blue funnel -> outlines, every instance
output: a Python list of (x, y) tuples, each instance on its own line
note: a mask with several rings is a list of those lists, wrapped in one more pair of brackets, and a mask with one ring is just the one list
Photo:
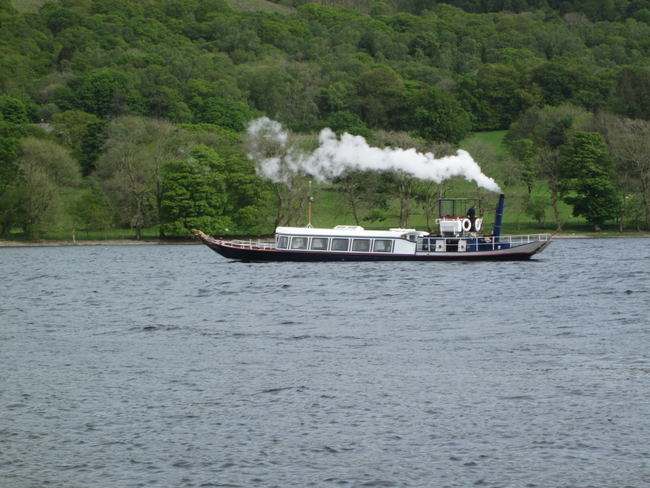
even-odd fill
[(493, 236), (497, 237), (500, 236), (501, 232), (502, 221), (504, 208), (505, 195), (501, 193), (497, 206), (496, 211), (496, 215), (494, 225)]

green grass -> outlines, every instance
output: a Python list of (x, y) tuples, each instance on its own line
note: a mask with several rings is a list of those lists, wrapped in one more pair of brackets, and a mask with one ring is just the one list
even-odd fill
[(471, 139), (477, 139), (489, 144), (494, 148), (497, 153), (504, 154), (508, 151), (505, 148), (502, 144), (503, 139), (508, 131), (503, 130), (501, 131), (479, 132), (474, 133), (470, 136), (462, 141), (460, 145), (463, 149), (464, 144)]
[[(67, 230), (62, 230), (43, 232), (39, 235), (39, 240), (49, 240), (76, 241), (83, 241), (90, 240), (99, 241), (122, 240), (135, 240), (135, 229), (110, 229), (103, 231), (90, 231), (88, 232), (76, 230), (73, 237), (72, 229)], [(142, 239), (157, 239), (159, 235), (159, 227), (150, 228), (142, 229)], [(28, 242), (30, 240), (18, 231), (16, 228), (10, 238), (1, 240), (20, 241)]]

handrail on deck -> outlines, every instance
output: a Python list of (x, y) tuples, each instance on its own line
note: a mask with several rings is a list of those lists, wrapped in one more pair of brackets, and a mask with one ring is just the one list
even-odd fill
[[(424, 237), (429, 240), (436, 241), (445, 240), (445, 249), (450, 240), (454, 246), (460, 241), (465, 241), (466, 246), (477, 246), (479, 245), (483, 247), (488, 246), (493, 250), (500, 249), (502, 244), (509, 244), (508, 248), (536, 242), (546, 242), (551, 240), (552, 234), (534, 234), (530, 235), (516, 235), (494, 236), (489, 235), (481, 236), (467, 236), (445, 237)], [(434, 252), (431, 248), (432, 244), (425, 245), (422, 241), (418, 241), (417, 252)]]
[(265, 242), (259, 241), (255, 242), (251, 240), (247, 241), (241, 240), (234, 240), (227, 243), (230, 247), (234, 247), (242, 249), (275, 249), (275, 243)]

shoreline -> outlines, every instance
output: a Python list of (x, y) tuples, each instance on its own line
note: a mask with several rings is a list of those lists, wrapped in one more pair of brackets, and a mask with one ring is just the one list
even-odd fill
[(186, 241), (172, 241), (148, 239), (139, 241), (126, 239), (122, 240), (114, 239), (108, 240), (79, 240), (75, 241), (69, 240), (49, 240), (27, 241), (0, 241), (0, 248), (5, 247), (65, 247), (88, 246), (118, 246), (141, 245), (190, 245), (201, 244), (200, 242)]
[[(44, 240), (32, 241), (6, 241), (0, 240), (0, 248), (21, 247), (65, 247), (88, 246), (113, 246), (146, 245), (200, 245), (201, 242), (192, 240), (182, 241), (163, 240), (150, 238), (138, 241), (130, 239), (90, 240)], [(620, 238), (650, 238), (650, 233), (644, 232), (636, 232), (631, 235), (619, 234), (594, 235), (573, 233), (571, 234), (556, 234), (552, 239), (597, 239)]]

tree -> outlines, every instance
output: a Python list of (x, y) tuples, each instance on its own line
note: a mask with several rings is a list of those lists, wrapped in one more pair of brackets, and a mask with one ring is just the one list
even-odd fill
[(326, 125), (336, 133), (341, 134), (345, 132), (355, 135), (360, 135), (368, 139), (373, 133), (366, 127), (364, 122), (360, 118), (359, 116), (348, 111), (342, 111), (331, 114), (326, 121)]
[(622, 70), (615, 92), (616, 97), (624, 104), (624, 115), (633, 118), (638, 118), (650, 120), (650, 72), (646, 69), (633, 69), (627, 68)]
[(79, 161), (82, 171), (82, 176), (89, 176), (96, 168), (96, 163), (101, 154), (107, 138), (106, 128), (110, 125), (108, 120), (101, 120), (96, 122), (92, 122), (86, 125), (86, 129), (82, 137), (81, 144), (81, 154)]
[(213, 150), (205, 146), (197, 146), (192, 151), (189, 158), (185, 161), (166, 162), (163, 170), (164, 176), (162, 210), (161, 215), (161, 227), (166, 235), (175, 236), (192, 236), (192, 229), (199, 229), (209, 234), (220, 234), (232, 224), (229, 217), (225, 216), (227, 199), (223, 174), (223, 162)]
[(592, 132), (577, 131), (570, 142), (563, 147), (564, 185), (567, 190), (571, 190), (575, 193), (569, 196), (565, 196), (563, 200), (568, 204), (573, 205), (573, 216), (584, 216), (593, 227), (594, 231), (600, 231), (600, 227), (606, 220), (616, 218), (620, 209), (620, 202), (617, 197), (613, 174), (613, 162), (609, 154), (607, 146), (603, 138), (600, 134)]
[(435, 232), (432, 220), (436, 216), (438, 209), (437, 201), (443, 196), (445, 182), (437, 183), (435, 181), (425, 180), (417, 180), (414, 190), (414, 197), (423, 209), (427, 226), (427, 230), (431, 233)]
[(224, 159), (224, 177), (228, 200), (227, 204), (232, 221), (232, 226), (240, 233), (261, 235), (271, 221), (271, 215), (274, 210), (275, 198), (273, 187), (269, 181), (257, 176), (254, 163), (242, 154), (233, 154)]
[(16, 124), (29, 123), (27, 104), (24, 101), (7, 95), (0, 95), (0, 120), (4, 120), (11, 123)]
[(348, 170), (339, 177), (334, 182), (333, 190), (341, 196), (345, 203), (347, 210), (351, 211), (357, 225), (361, 225), (362, 217), (361, 212), (375, 206), (377, 198), (377, 192), (380, 182), (379, 174), (375, 171)]
[(18, 139), (10, 138), (0, 137), (0, 234), (4, 237), (8, 236), (13, 226), (18, 220), (18, 215), (24, 199), (23, 192), (21, 191), (23, 180), (23, 172), (19, 165), (14, 162), (20, 153), (20, 144)]
[(540, 196), (533, 197), (529, 194), (524, 202), (524, 213), (525, 213), (536, 220), (541, 228), (543, 228), (545, 223), (546, 213), (546, 208), (548, 207), (549, 203), (547, 198)]
[(533, 106), (541, 105), (543, 97), (540, 87), (532, 82), (529, 69), (501, 64), (484, 64), (477, 72), (464, 75), (454, 89), (454, 92), (466, 110), (472, 115), (474, 130), (506, 129), (519, 117), (519, 115)]
[(23, 227), (31, 239), (38, 239), (39, 233), (44, 225), (54, 223), (58, 215), (60, 197), (64, 187), (73, 186), (79, 182), (79, 169), (76, 163), (67, 150), (55, 143), (30, 137), (21, 140), (21, 154), (17, 160), (24, 176), (23, 190), (25, 198)]
[(108, 116), (115, 113), (120, 114), (129, 111), (124, 97), (126, 90), (124, 74), (109, 68), (101, 68), (73, 79), (68, 83), (72, 91), (69, 96), (69, 102), (77, 109), (102, 117)]
[(545, 180), (550, 192), (550, 199), (549, 204), (553, 210), (555, 223), (559, 227), (561, 223), (560, 215), (558, 207), (558, 202), (560, 198), (562, 187), (560, 156), (560, 149), (544, 146), (536, 155), (535, 160), (535, 164), (539, 171), (539, 175)]
[(132, 116), (125, 116), (114, 120), (107, 129), (107, 140), (104, 153), (98, 161), (97, 173), (107, 194), (111, 197), (123, 222), (128, 224), (136, 229), (136, 239), (140, 240), (142, 227), (150, 220), (155, 222), (159, 220), (163, 196), (163, 176), (162, 167), (165, 162), (175, 160), (188, 150), (190, 143), (186, 132), (179, 129), (169, 122)]
[(521, 179), (527, 187), (529, 198), (532, 194), (533, 186), (537, 178), (537, 171), (534, 165), (535, 148), (533, 142), (529, 139), (520, 139), (509, 144), (509, 148), (514, 157), (518, 160), (521, 166)]
[(266, 175), (271, 181), (277, 198), (275, 204), (277, 211), (275, 222), (275, 228), (283, 223), (287, 225), (297, 225), (303, 214), (303, 207), (307, 197), (309, 180), (303, 169), (296, 165), (295, 157), (303, 151), (298, 146), (298, 139), (282, 128), (281, 124), (264, 118), (255, 126), (251, 126), (245, 137), (245, 145), (249, 158), (256, 160), (258, 165), (257, 169), (264, 173), (264, 166), (272, 166), (273, 170)]
[(610, 136), (610, 145), (613, 155), (623, 166), (623, 170), (629, 169), (633, 176), (632, 180), (635, 184), (635, 189), (642, 199), (645, 218), (645, 229), (650, 231), (650, 121), (626, 119), (615, 119)]
[(67, 111), (55, 114), (51, 118), (51, 122), (58, 134), (65, 144), (73, 150), (78, 157), (82, 155), (82, 146), (85, 137), (88, 133), (90, 125), (100, 121), (95, 115), (86, 113), (81, 111)]
[(213, 124), (238, 132), (245, 130), (246, 123), (254, 117), (246, 104), (229, 100), (223, 98), (213, 97), (201, 101), (199, 105), (195, 116), (196, 122)]
[(399, 224), (400, 228), (408, 228), (410, 225), (410, 218), (412, 207), (411, 201), (414, 194), (416, 184), (418, 180), (413, 175), (402, 170), (391, 170), (381, 173), (381, 184), (378, 190), (380, 193), (384, 193), (387, 197), (397, 199), (399, 207)]
[(449, 142), (457, 145), (469, 132), (471, 125), (469, 115), (452, 96), (437, 87), (415, 92), (410, 98), (408, 104), (409, 110), (405, 120), (406, 126), (416, 134), (429, 142)]
[(104, 192), (100, 189), (96, 187), (91, 187), (83, 192), (77, 199), (75, 199), (69, 210), (74, 222), (76, 228), (85, 231), (87, 235), (91, 231), (107, 230), (113, 222), (113, 213), (108, 200)]
[(356, 86), (358, 93), (363, 99), (361, 106), (362, 117), (370, 127), (394, 128), (401, 129), (399, 125), (400, 117), (395, 117), (403, 103), (403, 95), (406, 89), (402, 80), (392, 69), (385, 66), (379, 66), (362, 74), (356, 79)]

